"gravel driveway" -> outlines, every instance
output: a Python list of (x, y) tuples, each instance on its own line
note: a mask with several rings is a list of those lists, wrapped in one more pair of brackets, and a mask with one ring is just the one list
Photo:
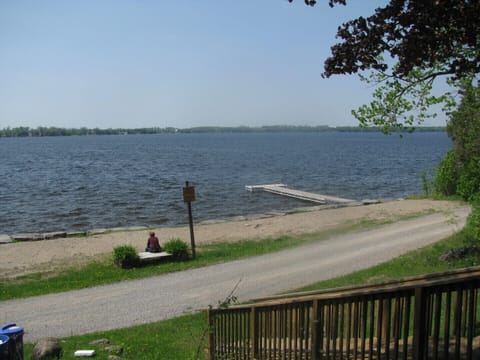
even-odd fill
[(380, 227), (372, 230), (345, 235), (274, 253), (221, 264), (144, 279), (124, 282), (64, 293), (0, 302), (0, 323), (14, 322), (25, 328), (25, 342), (31, 342), (47, 336), (62, 337), (147, 323), (173, 317), (215, 305), (226, 297), (238, 283), (235, 294), (240, 301), (271, 295), (300, 287), (317, 281), (342, 275), (386, 261), (408, 251), (430, 244), (448, 236), (463, 227), (470, 208), (464, 206), (447, 215), (439, 213)]

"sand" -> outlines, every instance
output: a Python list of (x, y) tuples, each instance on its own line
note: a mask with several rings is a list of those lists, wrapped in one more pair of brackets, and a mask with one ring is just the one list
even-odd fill
[[(214, 242), (231, 242), (246, 239), (259, 239), (284, 235), (310, 234), (335, 230), (365, 220), (396, 220), (403, 216), (431, 212), (447, 212), (460, 206), (458, 202), (423, 200), (400, 200), (376, 204), (324, 209), (317, 207), (306, 208), (296, 212), (287, 214), (266, 215), (236, 220), (209, 222), (195, 225), (195, 239), (197, 246)], [(20, 276), (39, 272), (47, 274), (57, 272), (69, 267), (104, 258), (111, 255), (114, 247), (121, 245), (132, 245), (140, 251), (144, 249), (148, 235), (146, 230), (124, 232), (120, 231), (83, 237), (55, 239), (30, 242), (19, 242), (0, 245), (0, 279), (4, 281)], [(162, 227), (154, 229), (161, 243), (173, 238), (179, 238), (190, 244), (190, 234), (188, 226), (182, 227)]]

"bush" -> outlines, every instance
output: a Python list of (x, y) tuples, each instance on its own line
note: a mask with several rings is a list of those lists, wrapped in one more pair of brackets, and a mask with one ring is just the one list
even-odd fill
[(173, 238), (164, 244), (164, 251), (165, 251), (173, 255), (173, 258), (177, 260), (184, 260), (188, 259), (189, 256), (188, 251), (188, 245), (183, 241), (179, 239)]
[(467, 241), (467, 243), (474, 244), (480, 244), (480, 204), (475, 204), (467, 220), (467, 224), (465, 228), (465, 232)]
[(420, 173), (421, 182), (422, 180), (423, 195), (428, 196), (430, 195), (431, 191), (431, 189), (433, 182), (425, 170)]
[(443, 159), (440, 164), (434, 180), (434, 187), (437, 192), (444, 195), (448, 196), (455, 195), (457, 191), (458, 174), (456, 157), (454, 151), (450, 150)]
[(460, 177), (458, 184), (457, 189), (458, 194), (462, 196), (465, 200), (472, 201), (475, 196), (480, 192), (480, 157), (475, 157), (470, 160), (465, 169)]
[(122, 246), (114, 247), (113, 256), (113, 260), (116, 265), (122, 268), (131, 268), (137, 266), (139, 263), (139, 257), (136, 250), (133, 246), (127, 245)]

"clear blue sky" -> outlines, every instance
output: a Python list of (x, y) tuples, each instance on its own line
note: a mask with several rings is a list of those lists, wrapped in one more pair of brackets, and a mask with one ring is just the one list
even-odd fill
[(305, 6), (302, 0), (290, 3), (286, 0), (187, 0), (183, 1), (149, 0), (2, 0), (0, 4), (0, 128), (23, 126), (93, 127), (110, 128), (222, 126), (303, 125), (358, 125), (349, 111), (370, 100), (371, 90), (355, 76), (338, 76), (328, 79), (321, 78), (324, 60), (329, 55), (338, 24), (361, 15), (368, 15), (386, 0), (350, 0), (348, 5), (329, 8), (326, 0), (320, 0), (314, 8)]

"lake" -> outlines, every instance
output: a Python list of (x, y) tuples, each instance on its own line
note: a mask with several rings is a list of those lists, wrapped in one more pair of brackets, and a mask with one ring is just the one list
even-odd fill
[(20, 232), (73, 231), (130, 226), (174, 226), (188, 223), (187, 209), (182, 196), (182, 188), (187, 180), (195, 186), (197, 200), (192, 204), (194, 220), (199, 221), (288, 210), (313, 204), (266, 193), (251, 193), (245, 190), (245, 185), (283, 183), (295, 189), (359, 200), (366, 199), (395, 199), (422, 192), (421, 172), (433, 170), (452, 146), (451, 141), (444, 132), (420, 132), (403, 136), (356, 132), (322, 132), (318, 133), (269, 133), (167, 134), (149, 135), (0, 138), (0, 234), (12, 234)]

